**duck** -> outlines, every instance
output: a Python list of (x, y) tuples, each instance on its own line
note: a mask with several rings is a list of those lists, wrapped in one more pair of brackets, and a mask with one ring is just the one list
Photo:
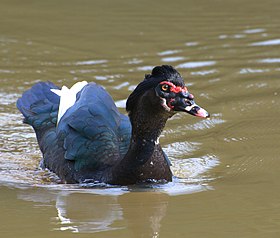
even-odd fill
[(180, 73), (172, 65), (161, 65), (153, 68), (150, 74), (146, 74), (143, 81), (138, 84), (126, 101), (126, 109), (128, 116), (120, 113), (109, 93), (101, 86), (93, 82), (88, 83), (85, 81), (76, 83), (70, 90), (65, 85), (61, 88), (50, 82), (39, 82), (23, 93), (17, 101), (17, 107), (23, 116), (23, 122), (32, 126), (35, 132), (39, 147), (42, 153), (42, 158), (40, 166), (53, 172), (59, 177), (62, 183), (102, 183), (114, 185), (129, 185), (150, 182), (172, 182), (173, 175), (170, 168), (171, 164), (159, 142), (159, 138), (165, 126), (167, 120), (179, 112), (184, 112), (202, 118), (209, 118), (209, 113), (195, 103), (193, 94), (189, 92)]

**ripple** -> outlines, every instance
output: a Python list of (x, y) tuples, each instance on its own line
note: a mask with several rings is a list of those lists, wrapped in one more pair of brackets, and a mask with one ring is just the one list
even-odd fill
[(196, 46), (200, 43), (196, 42), (189, 42), (185, 43), (185, 45), (191, 47), (192, 46)]
[(225, 123), (226, 121), (222, 119), (218, 118), (212, 118), (214, 117), (210, 118), (209, 119), (200, 121), (192, 125), (187, 125), (184, 127), (190, 130), (203, 130), (213, 128), (217, 125)]
[(218, 38), (220, 39), (224, 39), (228, 38), (228, 35), (226, 35), (222, 34), (224, 35), (219, 35)]
[(155, 67), (153, 66), (140, 66), (142, 67), (137, 67), (137, 70), (140, 71), (150, 71)]
[(175, 176), (182, 178), (194, 179), (197, 181), (203, 181), (202, 177), (206, 179), (205, 173), (211, 169), (219, 165), (220, 163), (218, 158), (214, 155), (206, 155), (199, 158), (195, 158), (179, 159), (174, 160), (172, 169), (174, 173)]
[(17, 98), (19, 98), (20, 95), (15, 93), (10, 93), (0, 92), (1, 104), (2, 105), (7, 105), (14, 104), (16, 102)]
[(243, 34), (236, 34), (232, 36), (234, 37), (232, 38), (239, 39), (247, 37)]
[(166, 62), (175, 62), (180, 61), (185, 59), (185, 57), (181, 57), (177, 56), (179, 57), (166, 57), (161, 59), (161, 61)]
[(246, 137), (241, 137), (237, 138), (233, 137), (228, 137), (224, 138), (224, 141), (227, 142), (236, 142), (245, 141), (249, 139)]
[(15, 74), (16, 72), (12, 70), (10, 70), (0, 69), (0, 73), (3, 74)]
[(70, 70), (71, 75), (72, 74), (81, 73), (82, 74), (95, 73), (98, 71), (94, 69), (81, 69), (79, 70)]
[(241, 39), (246, 37), (246, 35), (242, 34), (235, 34), (231, 35), (219, 35), (218, 38), (221, 39)]
[(98, 75), (94, 76), (95, 79), (101, 81), (107, 80), (109, 77), (107, 76), (103, 76)]
[(174, 158), (179, 157), (182, 155), (186, 155), (191, 153), (192, 152), (196, 151), (198, 149), (200, 144), (196, 142), (190, 142), (185, 141), (181, 142), (175, 142), (168, 145), (164, 147), (164, 151), (167, 153), (170, 158)]
[(106, 60), (89, 60), (85, 61), (79, 61), (74, 64), (76, 65), (94, 65), (106, 63), (109, 61)]
[(119, 108), (126, 108), (126, 103), (127, 99), (125, 99), (121, 100), (115, 101), (116, 106)]
[(261, 28), (257, 28), (255, 29), (248, 29), (243, 31), (243, 33), (248, 34), (253, 34), (265, 32), (265, 29)]
[(116, 86), (113, 87), (118, 90), (119, 90), (127, 86), (129, 86), (129, 82), (124, 82)]
[(269, 85), (266, 83), (254, 83), (246, 85), (246, 88), (261, 88), (266, 87)]
[(0, 37), (0, 42), (7, 43), (18, 43), (18, 40), (4, 37)]
[(204, 70), (195, 72), (191, 72), (191, 75), (198, 75), (202, 76), (216, 73), (219, 72), (215, 69), (211, 70)]
[(280, 63), (280, 58), (265, 58), (267, 59), (263, 59), (257, 60), (257, 62), (264, 63)]
[(164, 51), (157, 53), (159, 56), (162, 56), (175, 54), (181, 52), (181, 50), (168, 50)]
[(252, 43), (249, 45), (254, 46), (269, 46), (276, 45), (280, 45), (280, 39), (274, 39), (270, 40), (264, 41)]
[(139, 64), (143, 62), (143, 60), (136, 58), (134, 58), (126, 62), (126, 64)]
[(195, 62), (188, 62), (180, 64), (175, 67), (179, 68), (195, 68), (202, 67), (211, 66), (216, 64), (216, 61), (199, 61)]
[(118, 79), (123, 77), (123, 75), (117, 74), (115, 75), (96, 75), (93, 77), (97, 80), (102, 81), (107, 80), (114, 81), (114, 79)]
[(247, 74), (258, 73), (269, 72), (269, 69), (256, 69), (248, 68), (244, 68), (240, 70), (239, 73), (240, 74)]

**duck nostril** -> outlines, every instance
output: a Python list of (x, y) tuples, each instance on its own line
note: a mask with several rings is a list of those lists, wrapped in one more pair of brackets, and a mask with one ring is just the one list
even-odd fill
[(184, 99), (185, 103), (187, 106), (191, 106), (193, 104), (188, 100), (190, 99)]
[(185, 98), (189, 100), (193, 100), (194, 99), (194, 95), (188, 92), (182, 92), (182, 94), (181, 95)]

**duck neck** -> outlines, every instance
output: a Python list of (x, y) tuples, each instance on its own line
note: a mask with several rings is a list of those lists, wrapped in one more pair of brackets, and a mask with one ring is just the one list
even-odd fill
[(136, 112), (134, 115), (130, 115), (130, 118), (132, 126), (132, 140), (136, 142), (139, 141), (149, 141), (154, 142), (152, 141), (157, 141), (165, 125), (168, 118), (163, 117), (160, 115), (155, 114), (143, 111), (139, 112)]
[(159, 137), (166, 123), (168, 116), (164, 114), (160, 113), (156, 113), (156, 114), (142, 108), (142, 110), (137, 110), (132, 114), (130, 116), (132, 127), (132, 135), (129, 149), (123, 160), (127, 161), (130, 165), (139, 166), (145, 164), (152, 156), (156, 146), (159, 144)]
[(153, 157), (154, 152), (158, 147), (158, 139), (170, 115), (164, 112), (159, 113), (155, 113), (143, 108), (137, 110), (133, 110), (135, 111), (129, 115), (131, 120), (132, 128), (132, 134), (129, 148), (126, 154), (122, 160), (113, 168), (113, 180), (117, 179), (119, 183), (125, 183), (133, 181), (137, 178), (138, 169)]

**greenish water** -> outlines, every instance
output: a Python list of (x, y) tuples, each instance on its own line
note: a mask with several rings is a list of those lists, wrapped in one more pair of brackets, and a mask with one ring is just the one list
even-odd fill
[[(280, 3), (276, 0), (262, 1), (258, 0), (166, 1), (91, 0), (31, 1), (1, 0), (0, 5), (0, 200), (0, 237), (110, 237), (249, 237), (280, 237), (280, 196), (278, 182), (280, 178), (280, 130), (280, 104), (279, 100), (280, 90)], [(189, 89), (195, 96), (197, 102), (211, 113), (211, 120), (202, 120), (187, 115), (179, 114), (169, 121), (161, 138), (161, 143), (172, 162), (174, 174), (180, 178), (169, 184), (150, 187), (109, 187), (88, 189), (77, 186), (55, 184), (55, 175), (37, 168), (41, 157), (33, 130), (21, 122), (22, 118), (15, 106), (15, 102), (22, 92), (38, 81), (50, 80), (57, 84), (70, 86), (77, 81), (87, 80), (99, 83), (108, 90), (123, 111), (124, 101), (131, 91), (155, 65), (171, 64), (177, 68), (184, 77)]]

